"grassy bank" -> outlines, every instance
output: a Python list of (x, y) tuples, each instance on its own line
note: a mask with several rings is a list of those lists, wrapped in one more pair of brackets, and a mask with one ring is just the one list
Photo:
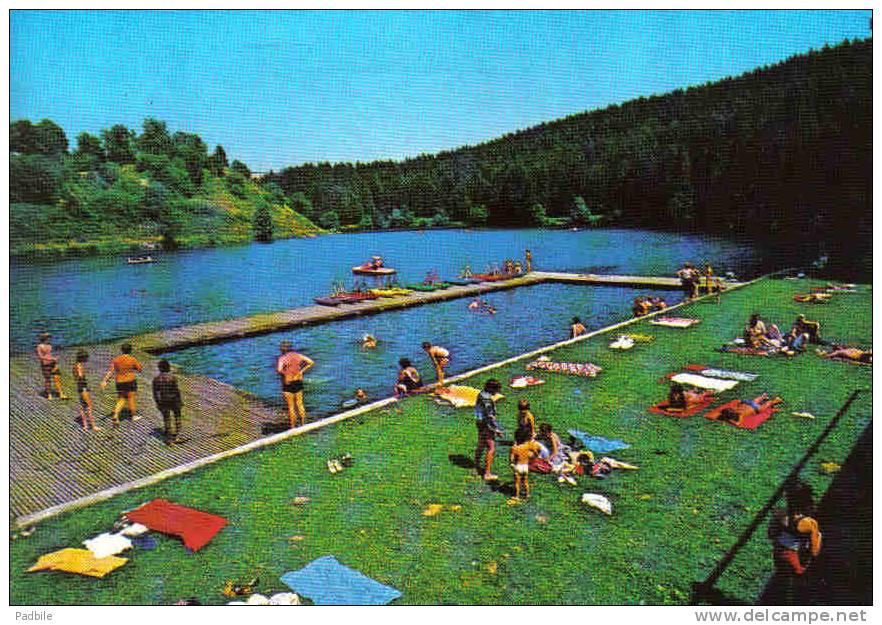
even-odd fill
[[(528, 398), (539, 421), (550, 421), (559, 432), (571, 428), (629, 442), (632, 447), (612, 455), (641, 467), (638, 472), (617, 473), (604, 482), (582, 477), (578, 488), (559, 484), (548, 476), (532, 475), (533, 497), (526, 505), (506, 506), (511, 478), (503, 447), (495, 466), (502, 479), (501, 489), (491, 489), (468, 468), (475, 440), (472, 413), (440, 407), (421, 396), (400, 403), (401, 412), (381, 411), (139, 491), (42, 523), (31, 537), (10, 543), (10, 602), (33, 604), (167, 604), (192, 595), (207, 603), (225, 603), (221, 590), (226, 579), (260, 575), (262, 593), (283, 589), (278, 576), (326, 554), (404, 592), (399, 603), (623, 604), (687, 603), (691, 582), (703, 579), (823, 429), (853, 389), (871, 385), (871, 368), (831, 362), (806, 353), (791, 360), (720, 354), (713, 349), (739, 333), (748, 315), (755, 310), (783, 327), (800, 311), (820, 320), (827, 335), (866, 346), (871, 338), (871, 290), (837, 296), (825, 307), (794, 303), (791, 295), (809, 288), (805, 281), (766, 280), (726, 295), (721, 305), (700, 302), (678, 311), (678, 315), (700, 317), (703, 323), (685, 331), (637, 323), (632, 329), (656, 338), (627, 352), (609, 351), (605, 335), (554, 351), (554, 361), (591, 361), (605, 368), (596, 380), (542, 373), (546, 385), (528, 390), (506, 389), (507, 398), (500, 403), (503, 426), (513, 432), (517, 399)], [(157, 496), (224, 516), (230, 522), (203, 551), (190, 555), (176, 540), (160, 537), (157, 550), (135, 552), (130, 563), (102, 580), (55, 573), (24, 573), (40, 554), (77, 544), (107, 529), (119, 513)], [(785, 408), (753, 433), (696, 417), (678, 419), (648, 414), (645, 408), (665, 397), (666, 387), (658, 379), (690, 362), (759, 373), (759, 378), (724, 394), (722, 399), (751, 398), (763, 391), (785, 398)], [(767, 539), (761, 530), (739, 555), (718, 585), (728, 594), (748, 602), (755, 600), (771, 573)], [(821, 460), (843, 461), (872, 415), (868, 396), (855, 404), (803, 473), (820, 497), (833, 479), (817, 470)], [(585, 508), (577, 501), (582, 492), (604, 493), (615, 506), (611, 518)], [(347, 452), (355, 456), (355, 466), (333, 476), (326, 471), (325, 459)], [(426, 518), (422, 513), (428, 503), (458, 504), (462, 508)], [(521, 362), (494, 371), (502, 381), (525, 370)], [(810, 421), (790, 416), (790, 411), (809, 411), (819, 418)], [(290, 505), (298, 494), (312, 498), (305, 506)], [(485, 375), (470, 381), (479, 387)]]

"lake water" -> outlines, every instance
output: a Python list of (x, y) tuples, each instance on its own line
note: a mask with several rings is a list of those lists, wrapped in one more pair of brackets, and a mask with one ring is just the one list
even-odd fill
[[(425, 340), (444, 346), (452, 352), (449, 375), (462, 372), (567, 338), (571, 316), (578, 315), (589, 328), (598, 328), (629, 317), (632, 300), (636, 295), (650, 291), (619, 288), (553, 284), (539, 285), (492, 293), (483, 298), (497, 309), (496, 315), (477, 314), (468, 310), (468, 299), (460, 299), (328, 324), (173, 352), (166, 357), (184, 369), (219, 379), (260, 396), (272, 403), (282, 404), (278, 377), (273, 371), (281, 339), (291, 340), (296, 350), (309, 356), (317, 365), (306, 374), (304, 400), (308, 411), (314, 415), (326, 415), (340, 410), (342, 401), (353, 397), (355, 389), (361, 386), (373, 400), (391, 395), (401, 356), (410, 358), (425, 380), (434, 382), (434, 369), (419, 345)], [(376, 349), (362, 349), (359, 339), (368, 332), (381, 341)], [(678, 292), (659, 292), (669, 304), (679, 302), (683, 296)]]
[[(435, 268), (442, 277), (453, 277), (468, 263), (475, 272), (505, 258), (523, 258), (524, 248), (533, 250), (535, 269), (649, 275), (672, 275), (683, 260), (711, 261), (718, 272), (730, 270), (745, 278), (786, 263), (748, 243), (714, 238), (620, 229), (578, 231), (525, 229), (521, 230), (459, 230), (391, 232), (332, 235), (308, 239), (288, 239), (269, 244), (164, 253), (160, 264), (128, 266), (123, 257), (99, 257), (51, 263), (13, 262), (10, 269), (10, 342), (13, 353), (31, 349), (39, 332), (51, 331), (57, 345), (92, 343), (189, 323), (233, 317), (311, 304), (314, 296), (326, 294), (333, 280), (353, 281), (350, 268), (374, 254), (383, 254), (389, 265), (398, 268), (401, 282), (421, 281), (427, 271)], [(525, 302), (522, 312), (533, 322), (530, 306)], [(433, 305), (413, 318), (441, 310)], [(547, 338), (536, 335), (536, 345)]]

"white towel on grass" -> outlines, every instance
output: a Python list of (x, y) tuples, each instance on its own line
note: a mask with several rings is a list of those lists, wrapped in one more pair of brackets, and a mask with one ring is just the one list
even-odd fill
[(94, 538), (83, 541), (84, 546), (92, 553), (95, 558), (100, 559), (109, 556), (115, 555), (132, 547), (132, 542), (127, 538), (120, 534), (102, 533)]
[(729, 390), (735, 387), (739, 381), (729, 380), (723, 380), (711, 378), (696, 374), (688, 373), (681, 373), (672, 377), (671, 380), (679, 383), (720, 392)]

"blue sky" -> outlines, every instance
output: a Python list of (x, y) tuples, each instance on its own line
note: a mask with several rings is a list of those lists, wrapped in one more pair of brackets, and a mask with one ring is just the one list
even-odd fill
[(145, 116), (165, 120), (171, 129), (198, 133), (211, 147), (220, 142), (230, 157), (240, 159), (257, 171), (316, 161), (361, 161), (412, 156), (475, 143), (562, 116), (738, 74), (829, 43), (869, 36), (870, 11), (786, 11), (390, 12), (260, 12), (12, 11), (10, 20), (10, 119), (52, 119), (64, 128), (73, 147), (80, 131), (96, 133), (119, 122), (139, 131)]

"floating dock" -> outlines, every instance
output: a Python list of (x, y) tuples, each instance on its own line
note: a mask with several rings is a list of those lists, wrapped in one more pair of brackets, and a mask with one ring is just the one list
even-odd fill
[(135, 348), (150, 353), (170, 352), (196, 346), (210, 344), (347, 319), (460, 298), (472, 297), (491, 292), (544, 283), (560, 283), (657, 289), (680, 289), (680, 282), (677, 278), (564, 273), (535, 271), (525, 275), (506, 280), (451, 287), (431, 292), (413, 292), (407, 295), (386, 297), (332, 307), (317, 305), (305, 306), (277, 312), (260, 314), (213, 322), (202, 323), (162, 330), (133, 337), (130, 341)]

